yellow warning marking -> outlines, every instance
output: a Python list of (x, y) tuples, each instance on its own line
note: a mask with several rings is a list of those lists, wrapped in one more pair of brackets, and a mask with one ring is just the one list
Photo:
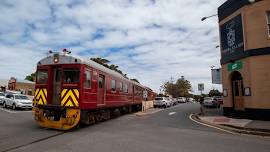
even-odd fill
[(47, 90), (45, 89), (36, 89), (35, 94), (35, 100), (36, 100), (38, 104), (47, 104), (46, 98), (47, 96)]
[[(79, 99), (79, 93), (78, 89), (63, 89), (61, 93), (61, 99), (62, 97), (61, 106), (64, 106), (65, 103), (65, 106), (77, 106), (78, 108), (79, 104), (77, 100), (78, 97)], [(72, 104), (74, 103), (75, 105)], [(73, 92), (74, 90), (74, 94)]]
[(68, 89), (63, 89), (61, 95), (62, 99), (65, 94), (67, 90)]

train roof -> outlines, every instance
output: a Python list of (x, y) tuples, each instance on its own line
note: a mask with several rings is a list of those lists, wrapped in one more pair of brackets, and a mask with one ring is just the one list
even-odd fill
[(124, 79), (129, 82), (137, 85), (144, 88), (146, 87), (138, 83), (133, 81), (126, 78), (122, 75), (121, 74), (106, 67), (93, 61), (89, 59), (79, 57), (75, 56), (68, 55), (58, 54), (57, 55), (59, 59), (57, 63), (54, 62), (54, 58), (55, 54), (51, 54), (53, 55), (48, 55), (48, 56), (42, 59), (38, 62), (38, 66), (45, 65), (49, 65), (66, 64), (85, 64), (89, 66), (104, 72), (109, 74), (115, 77), (119, 78)]

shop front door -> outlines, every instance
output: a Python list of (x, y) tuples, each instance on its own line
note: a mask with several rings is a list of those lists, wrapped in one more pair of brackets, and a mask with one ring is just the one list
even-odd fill
[(232, 76), (232, 88), (233, 98), (233, 102), (234, 110), (240, 111), (244, 111), (245, 109), (244, 100), (244, 96), (243, 79), (240, 73), (238, 72), (234, 72)]

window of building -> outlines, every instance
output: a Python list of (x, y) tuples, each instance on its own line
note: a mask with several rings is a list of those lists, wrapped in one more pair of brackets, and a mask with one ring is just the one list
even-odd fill
[(85, 76), (84, 87), (87, 88), (91, 88), (91, 75), (90, 71), (85, 71)]
[(119, 90), (122, 91), (123, 91), (123, 82), (120, 82), (119, 85)]
[(267, 14), (267, 19), (268, 31), (268, 35), (270, 38), (270, 11), (268, 11)]
[(128, 85), (126, 84), (124, 84), (124, 92), (128, 93)]
[(111, 89), (112, 91), (116, 91), (116, 80), (111, 80)]

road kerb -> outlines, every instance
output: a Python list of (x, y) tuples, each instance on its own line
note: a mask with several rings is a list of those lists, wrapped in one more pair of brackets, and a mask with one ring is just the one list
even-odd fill
[(204, 121), (199, 118), (198, 114), (190, 114), (189, 119), (199, 124), (209, 127), (217, 129), (221, 131), (226, 132), (232, 134), (249, 135), (253, 135), (265, 137), (270, 137), (270, 132), (266, 132), (259, 130), (258, 131), (254, 129), (255, 130), (251, 130), (246, 128), (233, 126), (227, 125), (219, 125), (211, 123)]

